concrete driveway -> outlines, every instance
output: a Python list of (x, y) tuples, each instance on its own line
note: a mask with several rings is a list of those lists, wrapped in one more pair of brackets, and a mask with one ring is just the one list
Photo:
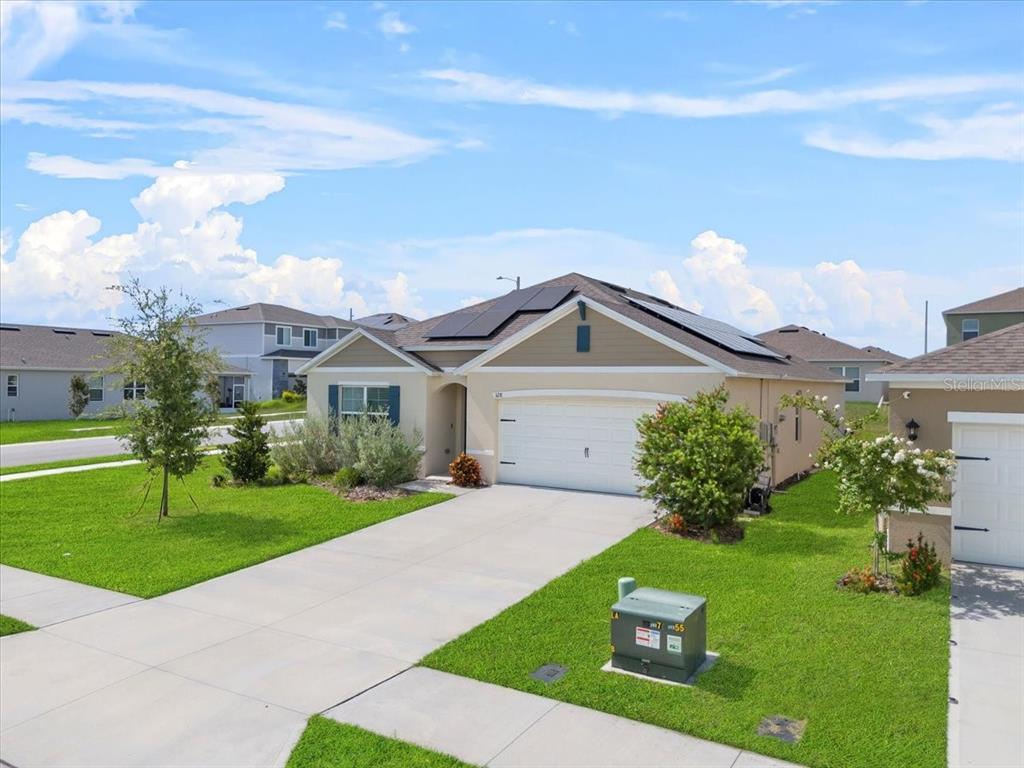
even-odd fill
[[(114, 455), (128, 452), (125, 446), (116, 436), (108, 436), (85, 437), (59, 440), (9, 444), (0, 446), (0, 467), (4, 467)], [(222, 445), (233, 441), (227, 434), (228, 425), (210, 427), (208, 445)], [(289, 419), (267, 423), (266, 430), (272, 434), (281, 430), (286, 425), (297, 423), (302, 419)]]
[(0, 758), (19, 768), (35, 766), (267, 766), (283, 764), (310, 714), (326, 710), (407, 669), (422, 656), (506, 608), (582, 560), (597, 554), (651, 519), (649, 505), (634, 498), (497, 485), (159, 598), (116, 607), (0, 640), (3, 705), (0, 711)]
[(952, 768), (1019, 768), (1024, 762), (1024, 571), (1019, 569), (956, 563), (952, 570), (951, 634), (949, 732), (949, 763)]

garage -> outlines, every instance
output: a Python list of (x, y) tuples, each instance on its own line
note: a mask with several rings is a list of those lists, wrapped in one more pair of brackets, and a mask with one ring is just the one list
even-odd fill
[[(638, 435), (635, 424), (638, 417), (655, 409), (659, 399), (603, 395), (585, 396), (577, 394), (570, 396), (531, 396), (502, 399), (499, 408), (499, 447), (498, 482), (636, 495), (638, 479), (633, 470), (634, 451)], [(682, 399), (667, 395), (664, 399)]]
[(967, 562), (1024, 567), (1024, 413), (982, 413), (950, 412), (948, 417), (952, 427), (952, 448), (959, 459), (953, 486), (952, 513), (952, 553), (955, 560)]

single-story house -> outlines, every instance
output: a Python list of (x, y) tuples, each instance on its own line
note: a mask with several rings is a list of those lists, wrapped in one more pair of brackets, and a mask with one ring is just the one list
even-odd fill
[(947, 310), (942, 313), (946, 331), (946, 345), (952, 345), (974, 338), (981, 335), (1024, 322), (1024, 287), (1019, 287), (1008, 291)]
[(890, 545), (901, 545), (920, 530), (947, 555), (957, 560), (1024, 567), (1024, 322), (908, 360), (869, 375), (890, 387), (890, 431), (912, 437), (921, 449), (953, 450), (959, 458), (951, 503), (936, 504), (924, 515), (895, 516), (890, 525)]
[(282, 392), (293, 387), (297, 369), (356, 327), (355, 323), (330, 315), (319, 315), (281, 305), (265, 303), (252, 304), (219, 310), (195, 317), (195, 322), (203, 331), (206, 343), (217, 352), (227, 364), (228, 371), (220, 377), (221, 407), (232, 408), (246, 400), (264, 400), (281, 397)]
[(486, 481), (635, 494), (637, 482), (633, 469), (637, 417), (668, 401), (681, 400), (724, 383), (734, 404), (746, 405), (759, 420), (771, 482), (776, 483), (811, 468), (823, 431), (819, 419), (777, 405), (782, 394), (801, 392), (828, 395), (834, 403), (842, 399), (843, 381), (835, 374), (776, 349), (728, 325), (688, 312), (656, 297), (574, 272), (485, 302), (389, 331), (359, 327), (298, 370), (308, 377), (308, 412), (314, 416), (359, 414), (365, 407), (381, 410), (410, 435), (416, 429), (423, 435), (423, 474), (446, 473), (449, 462), (462, 450), (479, 459)]
[(823, 366), (846, 379), (844, 401), (878, 402), (887, 398), (887, 388), (884, 383), (867, 379), (867, 374), (880, 370), (891, 364), (906, 359), (901, 356), (876, 346), (857, 347), (803, 326), (791, 324), (758, 334), (758, 338), (775, 347), (813, 363)]

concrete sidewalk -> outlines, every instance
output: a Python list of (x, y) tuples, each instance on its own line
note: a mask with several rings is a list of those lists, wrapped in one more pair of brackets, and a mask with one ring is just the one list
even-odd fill
[(315, 546), (157, 598), (120, 606), (0, 640), (0, 685), (3, 691), (0, 757), (15, 766), (277, 766), (285, 760), (309, 715), (329, 709), (402, 672), (427, 653), (457, 637), (651, 520), (650, 506), (640, 499), (499, 485), (476, 491)]
[(949, 765), (953, 768), (1020, 768), (1024, 759), (1024, 569), (956, 563), (952, 567), (951, 633), (949, 731)]
[(451, 755), (472, 764), (500, 768), (738, 768), (783, 768), (793, 764), (623, 718), (517, 691), (424, 668), (413, 668), (324, 713), (333, 719)]
[(0, 564), (0, 614), (10, 616), (40, 627), (50, 625), (139, 601), (138, 597), (44, 575)]

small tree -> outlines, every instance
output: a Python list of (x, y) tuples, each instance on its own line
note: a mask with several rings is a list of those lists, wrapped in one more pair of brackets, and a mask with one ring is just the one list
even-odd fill
[(85, 410), (89, 401), (89, 385), (85, 378), (79, 374), (74, 374), (71, 378), (69, 388), (69, 398), (68, 407), (72, 417), (77, 419)]
[(813, 412), (831, 428), (819, 452), (819, 460), (823, 467), (834, 470), (838, 476), (839, 511), (848, 514), (873, 514), (877, 523), (872, 545), (874, 576), (879, 576), (885, 517), (892, 511), (903, 513), (926, 510), (930, 502), (948, 497), (944, 484), (956, 469), (953, 451), (922, 450), (905, 438), (892, 434), (864, 440), (859, 433), (865, 423), (878, 415), (872, 414), (860, 419), (845, 419), (840, 413), (839, 405), (828, 407), (827, 396), (785, 395), (780, 399), (780, 406), (801, 408)]
[(124, 294), (131, 304), (132, 314), (118, 321), (122, 333), (112, 339), (109, 348), (114, 363), (109, 372), (128, 382), (144, 383), (144, 397), (136, 385), (132, 409), (125, 408), (128, 424), (127, 433), (122, 437), (132, 452), (146, 464), (151, 476), (162, 473), (162, 492), (157, 521), (169, 513), (169, 479), (172, 475), (181, 481), (199, 466), (203, 458), (201, 445), (216, 416), (216, 410), (207, 395), (211, 381), (223, 366), (218, 355), (207, 348), (200, 330), (192, 318), (202, 310), (197, 302), (183, 295), (177, 304), (168, 289), (151, 290), (143, 287), (136, 278), (125, 284), (110, 287)]
[(235, 481), (245, 483), (255, 482), (264, 478), (271, 464), (268, 436), (264, 430), (266, 422), (261, 415), (259, 405), (255, 402), (247, 401), (242, 403), (238, 410), (241, 415), (229, 429), (228, 434), (235, 440), (224, 449), (223, 462)]
[(646, 483), (640, 488), (643, 496), (656, 502), (659, 508), (670, 515), (679, 515), (686, 524), (706, 531), (732, 524), (745, 504), (748, 494), (764, 464), (764, 451), (756, 432), (757, 421), (745, 407), (726, 409), (728, 395), (723, 386), (710, 392), (697, 394), (690, 401), (661, 404), (655, 413), (641, 416), (637, 423), (640, 436), (636, 469)]

